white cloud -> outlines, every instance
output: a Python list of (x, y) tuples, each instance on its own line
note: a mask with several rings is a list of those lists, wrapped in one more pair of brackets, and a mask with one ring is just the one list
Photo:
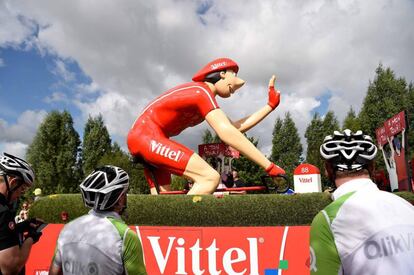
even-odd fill
[(82, 95), (83, 94), (93, 94), (99, 92), (101, 88), (99, 86), (96, 82), (91, 82), (93, 83), (87, 84), (82, 83), (77, 85), (78, 94), (79, 92), (81, 97)]
[[(8, 8), (0, 16), (17, 30), (15, 36), (1, 28), (7, 35), (1, 36), (0, 41), (21, 41), (31, 30), (14, 16), (18, 14), (37, 22), (40, 26), (38, 37), (32, 41), (41, 49), (54, 53), (64, 60), (68, 58), (76, 61), (84, 72), (93, 79), (92, 85), (80, 87), (76, 102), (86, 118), (88, 114), (102, 113), (111, 133), (125, 137), (130, 125), (146, 103), (167, 89), (186, 81), (202, 66), (215, 57), (228, 56), (238, 61), (240, 66), (239, 76), (247, 80), (247, 85), (232, 99), (218, 101), (231, 118), (239, 118), (254, 111), (266, 103), (266, 88), (268, 79), (273, 73), (278, 76), (277, 84), (282, 93), (282, 102), (277, 111), (252, 130), (250, 134), (259, 136), (263, 148), (269, 148), (271, 133), (276, 116), (284, 117), (284, 112), (290, 111), (302, 136), (311, 118), (311, 109), (321, 104), (314, 99), (328, 91), (332, 91), (329, 109), (333, 110), (341, 120), (351, 104), (358, 112), (362, 103), (369, 79), (373, 79), (375, 69), (380, 61), (395, 70), (396, 74), (414, 81), (414, 65), (410, 58), (414, 44), (414, 26), (412, 22), (414, 2), (410, 0), (393, 1), (383, 0), (351, 1), (332, 1), (328, 0), (308, 1), (300, 0), (234, 1), (212, 1), (212, 6), (202, 15), (195, 13), (202, 1), (112, 1), (108, 0), (82, 1), (66, 1), (40, 0), (35, 2), (7, 0), (2, 5)], [(202, 129), (208, 126), (204, 125), (186, 131), (178, 139), (187, 144), (198, 144)], [(97, 96), (95, 101), (86, 100), (89, 91)]]
[(2, 154), (4, 152), (11, 154), (24, 159), (26, 154), (26, 152), (28, 145), (24, 143), (18, 142), (0, 142), (0, 154)]
[(7, 1), (0, 1), (0, 47), (7, 46), (16, 46), (23, 42), (33, 31), (35, 26), (33, 22), (29, 21), (19, 17), (19, 11), (13, 5), (13, 4)]
[(17, 143), (30, 144), (36, 132), (39, 125), (43, 120), (46, 115), (46, 111), (42, 110), (39, 111), (27, 110), (20, 115), (15, 124), (10, 125), (4, 120), (0, 119), (0, 142), (13, 143), (11, 144)]
[(330, 98), (329, 101), (330, 110), (334, 112), (336, 115), (339, 121), (342, 122), (345, 118), (352, 105), (353, 104), (347, 104), (344, 99), (338, 96), (334, 96)]
[(110, 134), (116, 135), (120, 135), (120, 133), (127, 133), (131, 126), (134, 121), (137, 111), (145, 106), (139, 103), (135, 108), (126, 97), (121, 94), (113, 92), (109, 92), (111, 93), (106, 93), (101, 96), (94, 102), (89, 103), (80, 101), (76, 101), (77, 106), (82, 110), (85, 121), (89, 115), (96, 116), (100, 114), (103, 116), (106, 125)]
[(54, 92), (50, 95), (48, 96), (43, 100), (47, 103), (63, 102), (67, 102), (68, 99), (66, 94), (62, 92)]
[(75, 74), (67, 69), (65, 62), (59, 59), (58, 59), (56, 60), (55, 61), (55, 65), (53, 69), (52, 68), (52, 73), (62, 78), (65, 82), (69, 82), (74, 80), (75, 78)]

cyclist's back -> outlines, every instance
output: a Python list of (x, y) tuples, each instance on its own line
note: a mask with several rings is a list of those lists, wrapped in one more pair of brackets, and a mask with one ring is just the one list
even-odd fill
[[(54, 259), (55, 263), (62, 266), (64, 274), (102, 274), (103, 271), (106, 274), (122, 274), (124, 270), (124, 258), (124, 254), (131, 251), (138, 254), (142, 247), (136, 248), (137, 244), (134, 239), (134, 234), (115, 212), (98, 212), (91, 210), (89, 214), (81, 217), (73, 221), (66, 225), (60, 234)], [(138, 256), (142, 258), (142, 253)]]
[[(311, 245), (316, 266), (311, 266), (311, 271), (317, 274), (323, 274), (323, 270), (333, 274), (371, 274), (390, 274), (394, 272), (399, 275), (406, 274), (414, 274), (414, 207), (403, 199), (393, 194), (379, 190), (375, 184), (369, 179), (356, 179), (347, 182), (339, 187), (333, 194), (334, 202), (329, 205), (316, 216), (311, 226)], [(329, 256), (331, 261), (321, 261)]]
[(121, 219), (121, 214), (125, 210), (127, 201), (127, 192), (129, 185), (129, 176), (121, 168), (113, 166), (104, 166), (93, 171), (80, 185), (83, 200), (86, 206), (93, 208), (88, 214), (78, 218), (66, 225), (62, 230), (58, 239), (54, 257), (49, 271), (49, 275), (68, 274), (106, 274), (110, 275), (129, 274), (146, 275), (141, 244), (136, 233), (131, 230)]
[(337, 188), (333, 194), (333, 202), (316, 215), (312, 223), (310, 232), (311, 260), (310, 270), (312, 274), (350, 274), (354, 275), (363, 274), (392, 274), (405, 275), (414, 274), (414, 206), (396, 195), (379, 190), (375, 183), (371, 180), (377, 148), (370, 137), (359, 131), (354, 133), (347, 129), (342, 132), (335, 131), (333, 135), (327, 136), (320, 148), (321, 155), (325, 160), (325, 166), (328, 178)]

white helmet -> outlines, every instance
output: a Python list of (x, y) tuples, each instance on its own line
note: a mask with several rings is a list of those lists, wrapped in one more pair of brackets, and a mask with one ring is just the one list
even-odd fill
[(121, 196), (128, 190), (129, 184), (129, 177), (127, 173), (119, 167), (107, 165), (96, 169), (88, 176), (84, 180), (80, 185), (82, 195), (85, 205), (96, 210), (106, 210), (114, 206)]
[(35, 176), (34, 172), (32, 168), (26, 161), (22, 159), (7, 153), (4, 153), (4, 155), (0, 157), (0, 174), (14, 176), (16, 176), (22, 179), (26, 184), (33, 185), (34, 180)]
[(371, 137), (362, 133), (361, 129), (354, 133), (349, 129), (345, 129), (342, 133), (338, 131), (334, 131), (334, 134), (326, 137), (320, 147), (320, 154), (324, 159), (332, 164), (334, 169), (338, 171), (351, 171), (353, 170), (358, 171), (367, 167), (370, 162), (373, 161), (377, 153), (377, 149)]

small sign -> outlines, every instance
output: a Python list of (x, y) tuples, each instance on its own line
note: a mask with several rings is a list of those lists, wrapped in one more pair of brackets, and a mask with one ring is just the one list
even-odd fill
[(386, 131), (385, 126), (379, 127), (381, 128), (376, 129), (376, 135), (377, 143), (382, 146), (384, 146), (387, 142), (387, 135)]
[(322, 192), (321, 182), (320, 171), (316, 166), (309, 164), (300, 164), (294, 171), (294, 185), (295, 193)]
[(405, 128), (406, 128), (405, 121), (405, 113), (406, 112), (402, 111), (386, 121), (384, 124), (386, 132), (388, 137), (394, 136), (399, 133)]
[(223, 143), (212, 143), (210, 144), (200, 144), (198, 147), (199, 155), (202, 157), (217, 157), (222, 156), (234, 158), (239, 158), (240, 156), (240, 152), (231, 147)]

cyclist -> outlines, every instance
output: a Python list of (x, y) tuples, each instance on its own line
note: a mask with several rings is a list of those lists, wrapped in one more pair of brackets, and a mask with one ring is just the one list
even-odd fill
[(380, 191), (372, 180), (375, 158), (377, 149), (370, 136), (364, 135), (361, 130), (354, 133), (347, 129), (342, 132), (335, 131), (333, 135), (327, 136), (320, 148), (321, 155), (325, 160), (325, 166), (328, 177), (335, 184), (337, 188), (332, 195), (334, 201), (323, 210), (317, 214), (312, 223), (310, 233), (311, 267), (311, 274), (394, 274), (403, 275), (414, 274), (414, 207), (405, 200), (393, 194), (384, 191)]
[(127, 173), (120, 168), (113, 166), (104, 166), (93, 171), (80, 185), (83, 200), (86, 206), (92, 209), (88, 214), (78, 218), (65, 225), (59, 236), (55, 252), (50, 269), (49, 274), (138, 274), (146, 274), (141, 244), (136, 234), (122, 221), (121, 216), (127, 205), (127, 193), (129, 185), (129, 178)]
[(185, 129), (196, 125), (206, 120), (223, 142), (233, 147), (266, 170), (269, 175), (274, 176), (285, 174), (284, 170), (268, 160), (242, 133), (253, 127), (268, 115), (280, 104), (280, 92), (274, 89), (275, 75), (270, 79), (269, 84), (267, 104), (251, 115), (233, 123), (219, 107), (215, 99), (217, 95), (224, 98), (228, 98), (244, 84), (244, 80), (236, 76), (239, 68), (235, 62), (228, 58), (219, 58), (209, 63), (192, 77), (193, 82), (187, 83), (171, 89), (161, 95), (149, 104), (138, 117), (130, 130), (127, 140), (129, 151), (135, 158), (150, 164), (151, 168), (145, 167), (144, 172), (150, 186), (151, 194), (156, 194), (160, 191), (170, 190), (171, 173), (191, 179), (195, 183), (188, 194), (212, 194), (220, 181), (220, 175), (197, 154), (186, 147), (170, 139), (170, 137), (177, 135)]
[[(15, 222), (15, 209), (12, 205), (17, 205), (17, 201), (28, 188), (33, 185), (35, 177), (34, 172), (30, 165), (24, 160), (9, 154), (5, 153), (0, 158), (0, 274), (17, 274), (23, 270), (33, 244), (39, 240), (41, 233), (35, 231), (40, 222), (35, 219), (31, 219), (17, 224)], [(27, 232), (26, 237), (23, 239), (23, 232)]]

